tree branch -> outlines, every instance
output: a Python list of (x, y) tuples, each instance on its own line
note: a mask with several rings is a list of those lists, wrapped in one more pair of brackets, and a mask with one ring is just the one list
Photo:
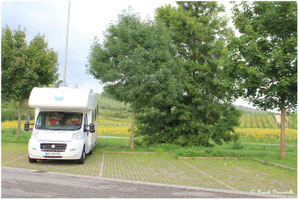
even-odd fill
[(287, 110), (289, 110), (291, 107), (292, 106), (297, 102), (297, 99), (296, 99), (292, 102), (291, 103), (286, 109)]

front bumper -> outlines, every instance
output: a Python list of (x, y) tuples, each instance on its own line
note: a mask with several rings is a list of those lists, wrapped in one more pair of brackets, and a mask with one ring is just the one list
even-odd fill
[[(36, 139), (31, 139), (29, 140), (28, 149), (28, 153), (30, 158), (33, 159), (51, 159), (72, 160), (77, 160), (81, 158), (82, 151), (84, 144), (84, 142), (80, 140), (76, 140), (68, 142), (62, 142), (56, 141), (58, 142), (48, 141), (39, 141)], [(48, 145), (57, 144), (66, 144), (66, 146), (65, 150), (58, 150), (52, 149), (54, 150), (48, 149), (41, 149), (41, 144), (50, 144)]]

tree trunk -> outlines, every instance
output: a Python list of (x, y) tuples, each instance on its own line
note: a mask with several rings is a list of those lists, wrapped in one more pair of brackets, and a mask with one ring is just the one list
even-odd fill
[(27, 100), (25, 105), (26, 107), (26, 118), (24, 119), (28, 119), (29, 113), (29, 107), (27, 102), (28, 102)]
[(134, 109), (132, 119), (131, 134), (131, 148), (133, 151), (134, 147), (134, 141), (135, 127), (135, 123), (136, 113)]
[(284, 159), (286, 155), (285, 148), (285, 113), (286, 111), (285, 106), (286, 105), (282, 104), (281, 109), (281, 159)]
[(17, 139), (20, 135), (21, 125), (21, 118), (22, 104), (22, 99), (19, 99), (19, 103), (18, 114), (18, 126), (16, 134)]

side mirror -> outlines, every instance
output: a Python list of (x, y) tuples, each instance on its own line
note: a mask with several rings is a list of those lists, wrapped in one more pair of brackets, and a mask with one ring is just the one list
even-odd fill
[(28, 121), (26, 122), (25, 122), (24, 126), (24, 130), (27, 131), (31, 130), (29, 128), (29, 121)]
[(30, 125), (34, 125), (34, 123), (32, 124), (30, 124), (30, 117), (28, 114), (27, 118), (27, 122), (25, 122), (24, 127), (25, 132), (26, 131), (33, 130), (33, 128), (30, 128)]
[(89, 128), (90, 133), (91, 132), (95, 132), (95, 125), (92, 123), (90, 123)]

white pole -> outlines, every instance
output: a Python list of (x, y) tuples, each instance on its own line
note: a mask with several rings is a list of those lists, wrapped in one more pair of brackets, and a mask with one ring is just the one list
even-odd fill
[(70, 10), (70, 4), (71, 4), (69, 0), (68, 11), (68, 16), (67, 27), (66, 42), (65, 55), (64, 68), (64, 72), (63, 83), (66, 83), (66, 75), (67, 59), (68, 43), (69, 27)]

